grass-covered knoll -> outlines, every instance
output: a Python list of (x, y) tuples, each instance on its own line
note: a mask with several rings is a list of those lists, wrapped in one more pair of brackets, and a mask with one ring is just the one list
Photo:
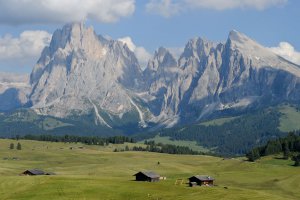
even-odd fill
[(286, 106), (288, 105), (279, 107), (279, 111), (283, 114), (282, 115), (280, 118), (280, 124), (279, 129), (284, 132), (287, 132), (296, 130), (300, 130), (300, 113), (298, 109), (296, 107), (292, 106)]
[[(207, 156), (184, 156), (142, 152), (112, 152), (116, 146), (103, 147), (99, 146), (88, 146), (80, 144), (56, 143), (32, 141), (19, 141), (22, 145), (22, 150), (9, 150), (9, 146), (12, 141), (16, 145), (17, 141), (7, 140), (0, 140), (0, 194), (1, 200), (12, 199), (32, 199), (43, 200), (52, 199), (63, 200), (68, 199), (135, 200), (146, 199), (155, 200), (159, 199), (163, 200), (218, 199), (263, 199), (270, 199), (275, 200), (286, 199), (293, 200), (300, 199), (300, 168), (292, 167), (290, 161), (280, 160), (279, 163), (268, 157), (255, 163), (246, 162), (241, 159), (225, 159)], [(176, 178), (186, 178), (196, 174), (207, 174), (216, 178), (216, 187), (191, 188), (184, 185), (174, 186)], [(134, 182), (132, 175), (139, 170), (153, 170), (162, 175), (167, 176), (167, 180), (155, 183)], [(32, 168), (39, 168), (50, 172), (54, 172), (58, 175), (32, 177), (19, 175), (23, 170)], [(159, 160), (160, 165), (156, 164)]]
[(204, 122), (200, 123), (200, 125), (209, 126), (219, 126), (224, 124), (225, 123), (230, 122), (238, 117), (227, 117), (225, 118), (220, 118)]
[[(153, 138), (147, 140), (150, 141), (154, 141), (157, 145), (158, 143), (174, 145), (179, 146), (184, 146), (188, 147), (193, 150), (196, 151), (205, 153), (210, 152), (211, 152), (210, 150), (205, 148), (198, 145), (196, 141), (192, 141), (178, 140), (173, 140), (169, 137), (162, 137), (158, 135), (157, 135)], [(140, 142), (140, 143), (144, 143), (144, 140)]]

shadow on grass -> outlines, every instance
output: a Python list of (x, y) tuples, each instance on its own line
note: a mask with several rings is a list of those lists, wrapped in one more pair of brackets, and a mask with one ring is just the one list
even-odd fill
[(273, 157), (274, 159), (281, 160), (289, 160), (283, 157)]

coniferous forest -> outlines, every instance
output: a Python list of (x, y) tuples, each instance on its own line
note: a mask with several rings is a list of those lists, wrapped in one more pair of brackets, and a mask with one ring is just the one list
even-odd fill
[(253, 162), (264, 156), (282, 154), (282, 159), (291, 159), (296, 162), (293, 164), (296, 166), (300, 166), (300, 140), (299, 131), (296, 132), (292, 132), (290, 133), (285, 137), (276, 139), (268, 141), (267, 144), (259, 147), (254, 148), (247, 153), (246, 156), (248, 160)]

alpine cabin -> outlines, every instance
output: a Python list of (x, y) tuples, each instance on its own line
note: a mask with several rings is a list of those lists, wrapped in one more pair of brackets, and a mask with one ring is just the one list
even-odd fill
[(153, 172), (139, 172), (135, 174), (134, 175), (132, 175), (136, 177), (136, 181), (143, 181), (154, 182), (158, 182), (160, 179), (160, 175), (157, 174)]
[(214, 184), (214, 178), (210, 177), (212, 176), (202, 175), (196, 175), (189, 178), (189, 184), (191, 187), (198, 186), (213, 186)]

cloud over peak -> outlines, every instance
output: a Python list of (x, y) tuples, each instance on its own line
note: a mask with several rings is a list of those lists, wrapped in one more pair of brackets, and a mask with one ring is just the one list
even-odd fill
[(127, 45), (128, 48), (133, 52), (134, 52), (142, 68), (144, 68), (146, 67), (149, 60), (152, 56), (145, 48), (140, 46), (136, 46), (130, 37), (127, 36), (127, 37), (120, 38), (117, 40)]
[(18, 37), (14, 37), (8, 34), (0, 37), (0, 64), (3, 64), (7, 66), (20, 67), (29, 67), (31, 68), (45, 46), (49, 45), (51, 39), (51, 35), (47, 32), (43, 31), (24, 31)]
[(76, 21), (81, 21), (85, 19), (90, 19), (95, 20), (100, 22), (109, 23), (117, 21), (123, 17), (130, 16), (135, 10), (135, 0), (10, 0), (8, 1), (0, 1), (0, 23), (5, 24), (21, 24), (44, 23), (64, 23)]
[(274, 53), (296, 64), (300, 65), (300, 52), (297, 52), (293, 46), (290, 43), (286, 42), (280, 42), (278, 47), (274, 47), (270, 48)]

